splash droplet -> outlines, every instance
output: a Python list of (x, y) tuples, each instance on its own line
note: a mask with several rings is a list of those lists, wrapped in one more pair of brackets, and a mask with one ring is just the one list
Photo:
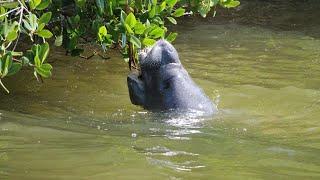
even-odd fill
[(136, 138), (137, 136), (137, 134), (135, 133), (133, 133), (131, 134), (132, 138)]

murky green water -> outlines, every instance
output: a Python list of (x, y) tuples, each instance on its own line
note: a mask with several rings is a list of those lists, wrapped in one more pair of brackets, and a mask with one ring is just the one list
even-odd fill
[(126, 83), (127, 65), (116, 55), (111, 54), (111, 60), (102, 60), (97, 57), (91, 61), (64, 56), (63, 52), (57, 51), (51, 53), (50, 61), (54, 61), (54, 77), (43, 84), (38, 84), (30, 78), (27, 71), (14, 78), (15, 83), (7, 84), (12, 91), (10, 95), (1, 94), (0, 115), (0, 179), (272, 179), (320, 179), (320, 40), (314, 36), (313, 28), (293, 31), (283, 30), (277, 28), (242, 24), (234, 21), (224, 21), (206, 22), (183, 22), (178, 28), (180, 35), (175, 44), (180, 54), (181, 60), (194, 79), (219, 106), (219, 115), (208, 119), (200, 119), (188, 116), (182, 117), (171, 117), (165, 114), (154, 114), (133, 105), (129, 101)]

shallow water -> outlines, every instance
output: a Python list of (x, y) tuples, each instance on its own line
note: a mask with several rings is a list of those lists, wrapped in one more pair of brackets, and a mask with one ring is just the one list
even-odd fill
[(180, 117), (162, 113), (152, 113), (135, 106), (130, 103), (126, 85), (127, 65), (115, 54), (111, 54), (111, 60), (103, 60), (96, 57), (91, 60), (86, 60), (65, 56), (63, 51), (56, 51), (51, 53), (50, 61), (54, 62), (54, 77), (43, 84), (36, 83), (27, 70), (11, 80), (16, 82), (7, 84), (11, 91), (10, 95), (1, 94), (0, 115), (0, 179), (162, 179), (296, 179), (320, 179), (320, 171), (320, 40), (314, 36), (313, 29), (289, 31), (281, 28), (250, 25), (235, 21), (195, 22), (191, 20), (180, 24), (177, 29), (181, 33), (175, 44), (182, 62), (193, 78), (218, 105), (219, 114), (211, 118), (196, 118), (191, 114)]

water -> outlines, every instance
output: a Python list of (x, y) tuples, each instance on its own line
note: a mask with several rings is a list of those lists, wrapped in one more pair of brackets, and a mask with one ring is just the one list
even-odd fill
[(11, 91), (10, 95), (1, 94), (0, 115), (0, 179), (230, 179), (320, 179), (320, 78), (320, 41), (313, 27), (299, 28), (289, 31), (283, 23), (268, 26), (244, 23), (242, 18), (229, 17), (221, 19), (201, 21), (192, 19), (177, 26), (180, 35), (175, 44), (180, 54), (182, 62), (193, 78), (205, 91), (209, 97), (218, 102), (219, 114), (214, 117), (205, 119), (193, 117), (193, 114), (178, 117), (171, 114), (149, 112), (130, 103), (126, 85), (127, 66), (116, 53), (110, 52), (111, 60), (103, 60), (98, 57), (88, 60), (64, 56), (64, 52), (58, 50), (51, 54), (50, 59), (55, 67), (53, 78), (42, 84), (36, 83), (28, 70), (9, 80), (14, 82), (6, 82)]

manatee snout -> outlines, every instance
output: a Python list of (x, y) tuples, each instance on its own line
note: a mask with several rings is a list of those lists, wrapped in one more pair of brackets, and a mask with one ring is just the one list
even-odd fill
[(155, 44), (150, 50), (150, 48), (146, 50), (145, 54), (141, 55), (139, 60), (142, 72), (146, 71), (155, 70), (159, 70), (161, 66), (170, 63), (177, 63), (181, 64), (178, 54), (175, 48), (168, 42), (164, 40), (160, 40), (155, 43)]
[(144, 83), (139, 77), (139, 72), (135, 71), (132, 71), (127, 77), (127, 83), (129, 91), (129, 96), (132, 103), (133, 104), (137, 105), (144, 106), (145, 102), (145, 98)]

